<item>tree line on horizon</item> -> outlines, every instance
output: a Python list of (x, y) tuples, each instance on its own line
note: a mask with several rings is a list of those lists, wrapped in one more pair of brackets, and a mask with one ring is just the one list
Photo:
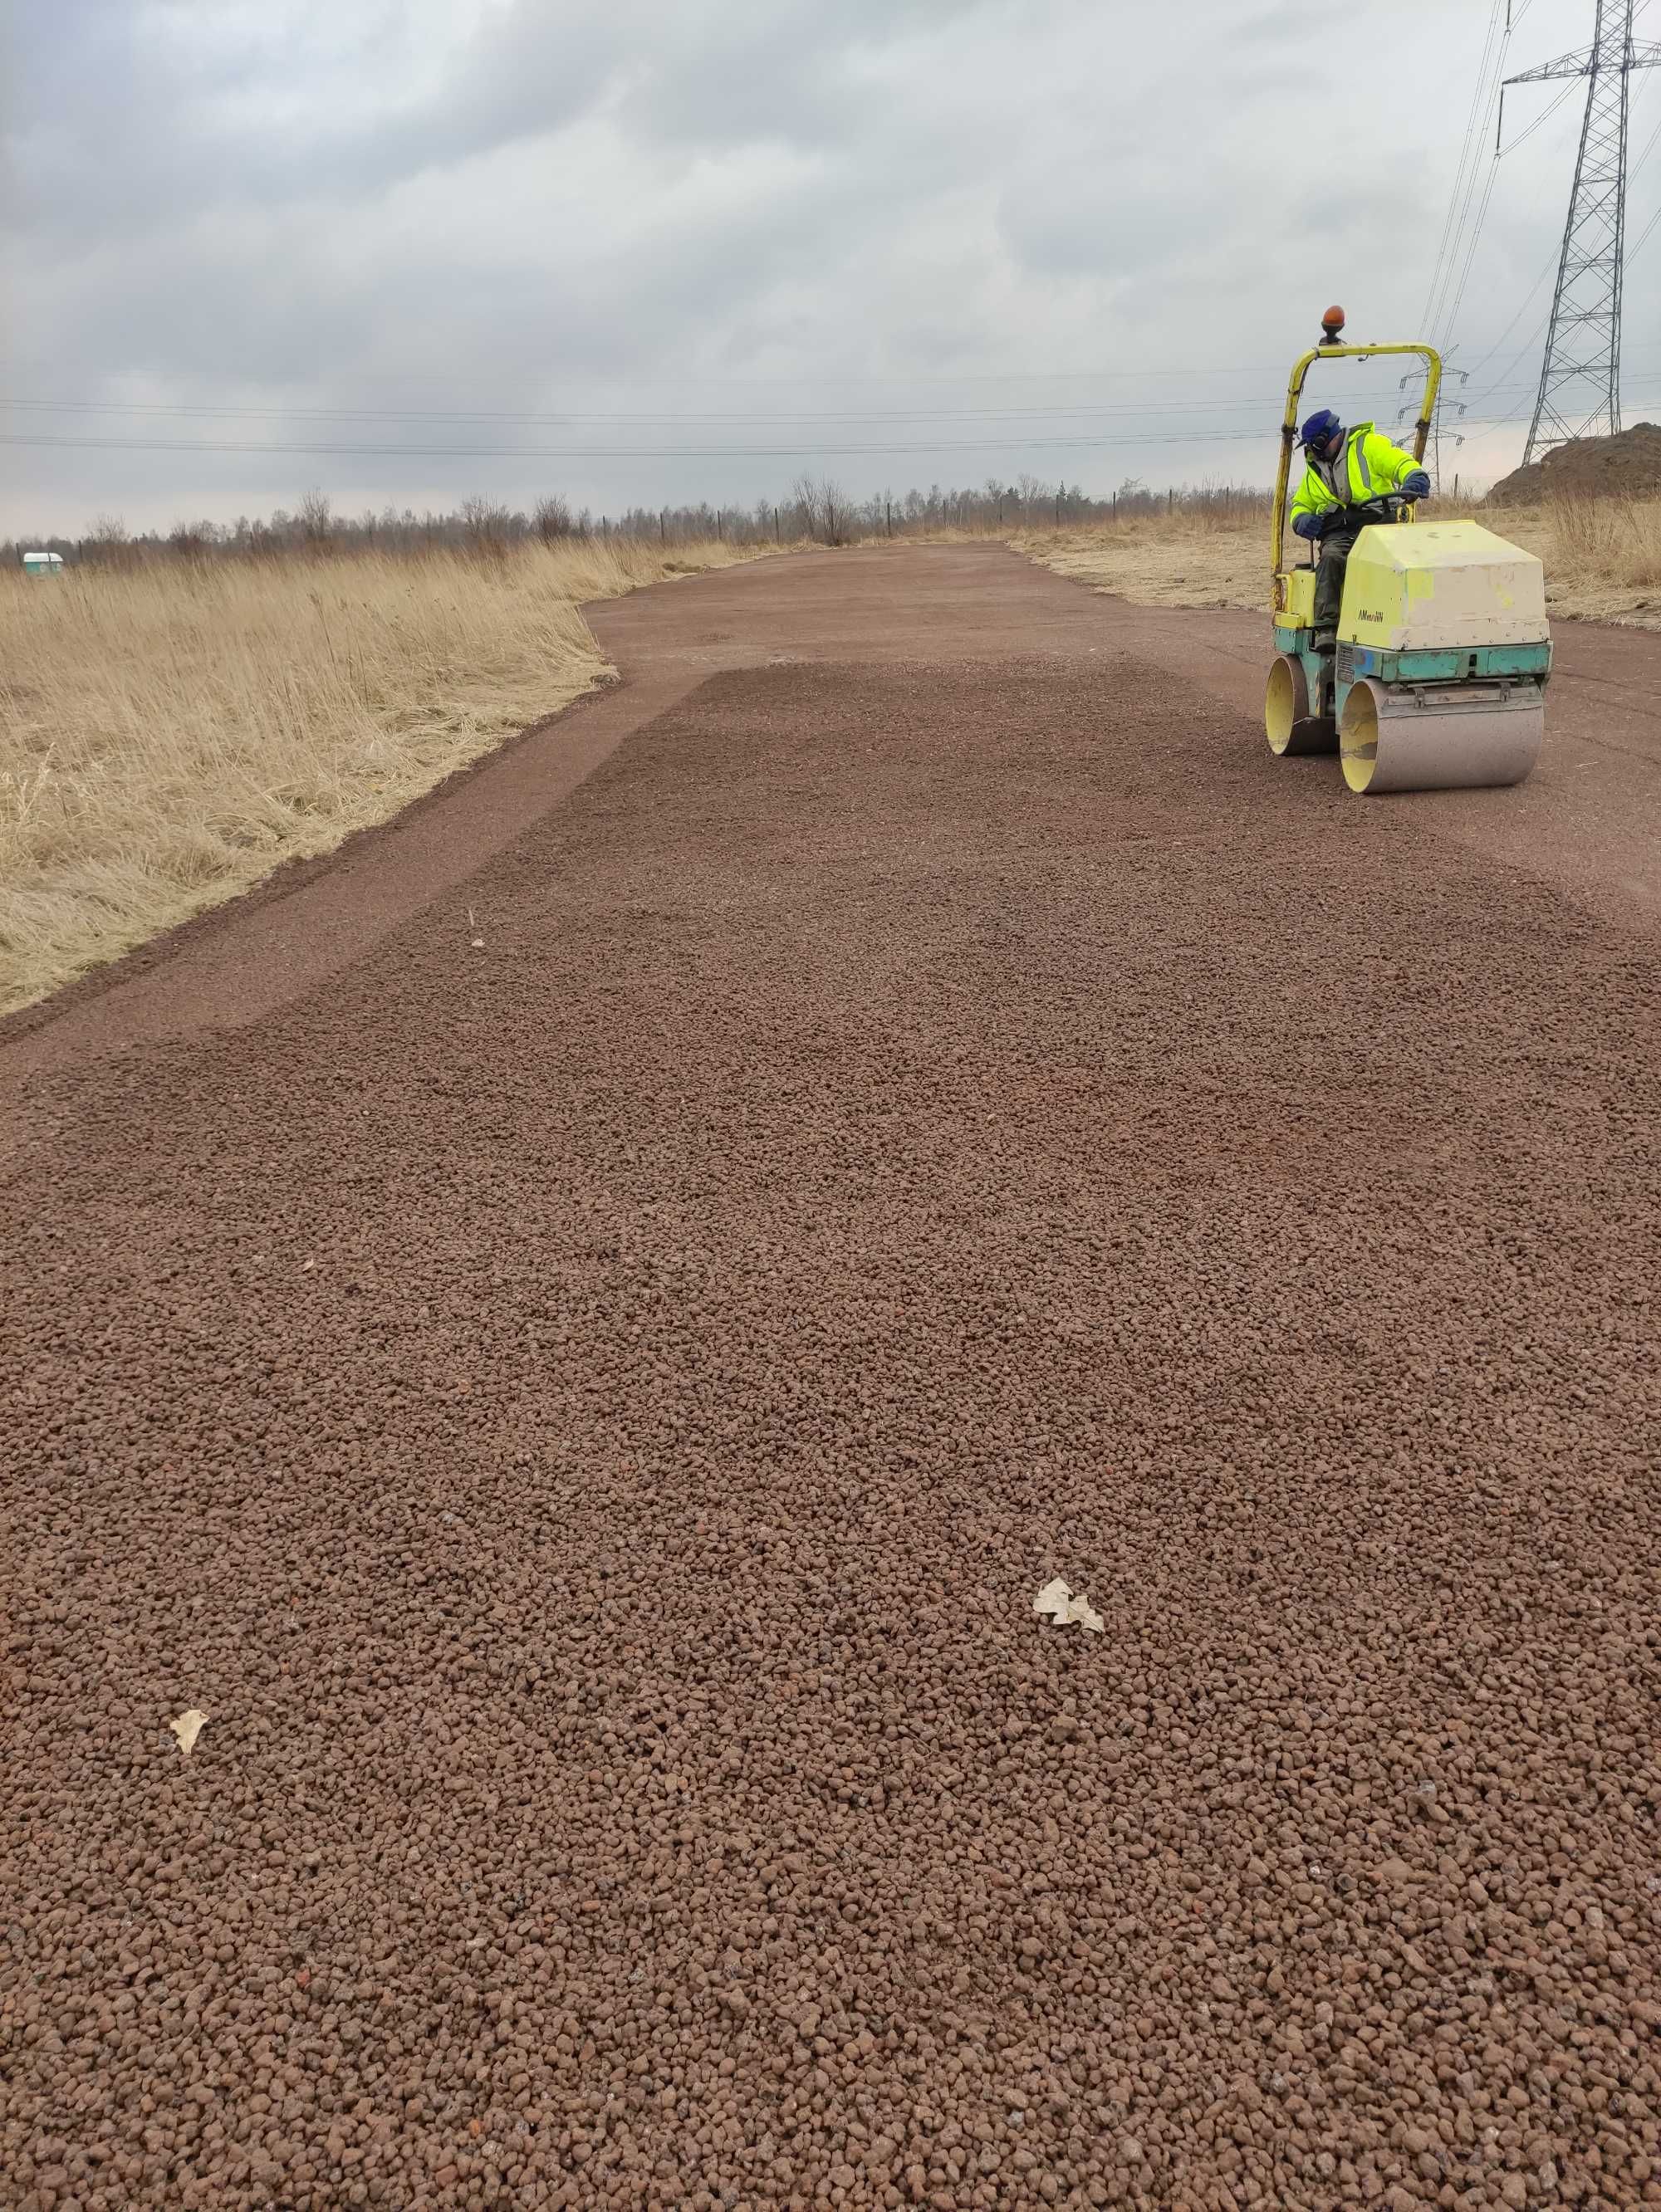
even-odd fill
[(614, 538), (672, 543), (725, 539), (739, 544), (815, 542), (833, 546), (886, 536), (926, 535), (932, 532), (1077, 527), (1166, 513), (1228, 520), (1264, 512), (1269, 494), (1256, 488), (1224, 484), (1152, 489), (1139, 478), (1127, 478), (1110, 495), (1092, 495), (1079, 486), (1023, 476), (1007, 483), (990, 477), (977, 488), (888, 490), (855, 500), (830, 478), (800, 477), (784, 498), (744, 506), (677, 503), (598, 514), (550, 493), (520, 508), (483, 496), (470, 496), (449, 512), (386, 507), (353, 515), (338, 512), (326, 493), (308, 490), (295, 508), (221, 524), (207, 519), (180, 521), (168, 530), (130, 532), (119, 515), (100, 514), (81, 538), (49, 533), (0, 540), (0, 563), (15, 568), (26, 550), (55, 551), (69, 564), (118, 568), (159, 560), (205, 561), (379, 552), (409, 555), (441, 548), (493, 556), (526, 544), (557, 544)]

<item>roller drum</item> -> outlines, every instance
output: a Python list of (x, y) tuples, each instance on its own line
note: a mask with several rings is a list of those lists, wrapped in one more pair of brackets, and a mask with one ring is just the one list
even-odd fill
[(1543, 732), (1543, 695), (1540, 684), (1526, 681), (1437, 686), (1389, 686), (1368, 677), (1350, 689), (1339, 724), (1341, 765), (1350, 790), (1366, 795), (1399, 791), (1491, 787), (1518, 784), (1529, 775), (1539, 755)]
[(1282, 653), (1271, 665), (1265, 702), (1265, 729), (1271, 749), (1280, 757), (1333, 753), (1338, 750), (1338, 733), (1333, 721), (1317, 720), (1310, 714), (1307, 680), (1303, 665), (1295, 656)]

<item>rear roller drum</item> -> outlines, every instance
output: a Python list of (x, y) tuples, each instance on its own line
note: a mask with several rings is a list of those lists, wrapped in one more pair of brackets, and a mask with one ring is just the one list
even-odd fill
[(1334, 723), (1311, 716), (1307, 680), (1302, 663), (1295, 656), (1284, 654), (1275, 658), (1269, 672), (1265, 704), (1265, 729), (1272, 751), (1280, 757), (1329, 754), (1338, 750), (1338, 735)]

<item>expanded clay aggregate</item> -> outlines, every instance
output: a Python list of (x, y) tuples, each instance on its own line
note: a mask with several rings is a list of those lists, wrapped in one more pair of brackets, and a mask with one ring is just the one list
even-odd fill
[[(726, 673), (648, 727), (514, 847), (303, 1001), (252, 1027), (114, 1054), (33, 1084), (4, 1188), (1, 1460), (10, 1499), (0, 2202), (18, 2209), (680, 2206), (1612, 2207), (1661, 2202), (1654, 1360), (1657, 970), (1654, 947), (1432, 836), (1420, 803), (1348, 799), (1330, 763), (1275, 763), (1244, 720), (1132, 660), (1051, 660)], [(1104, 1617), (1101, 1636), (1035, 1618), (1033, 1595), (1060, 1574)], [(207, 1714), (188, 1759), (167, 1723)]]

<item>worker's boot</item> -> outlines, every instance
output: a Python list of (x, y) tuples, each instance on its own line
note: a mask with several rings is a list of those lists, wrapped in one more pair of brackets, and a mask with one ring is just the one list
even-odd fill
[(1323, 657), (1330, 657), (1335, 654), (1336, 638), (1335, 631), (1317, 629), (1313, 638), (1312, 649), (1316, 654)]

